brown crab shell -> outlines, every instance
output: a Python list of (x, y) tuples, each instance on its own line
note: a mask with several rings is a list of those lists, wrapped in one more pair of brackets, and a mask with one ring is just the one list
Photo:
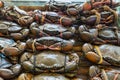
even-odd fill
[(75, 53), (67, 54), (65, 57), (65, 54), (57, 51), (43, 51), (38, 54), (28, 53), (27, 52), (22, 55), (20, 60), (21, 60), (22, 65), (25, 70), (30, 71), (34, 69), (34, 71), (39, 73), (40, 72), (74, 72), (74, 69), (75, 71), (78, 65), (79, 59), (79, 58), (77, 54)]

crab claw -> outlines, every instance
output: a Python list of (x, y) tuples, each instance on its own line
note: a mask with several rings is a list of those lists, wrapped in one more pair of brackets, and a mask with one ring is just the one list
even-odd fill
[(90, 52), (88, 51), (93, 51), (94, 49), (92, 45), (88, 43), (85, 43), (82, 47), (82, 51), (85, 53)]
[(23, 42), (18, 42), (18, 44), (16, 46), (12, 47), (7, 47), (3, 48), (2, 53), (3, 53), (8, 57), (11, 59), (12, 63), (17, 63), (19, 58), (18, 57), (25, 49), (26, 48), (26, 44)]
[(20, 73), (21, 69), (21, 65), (17, 64), (15, 65), (14, 65), (10, 68), (12, 69), (0, 69), (0, 77), (4, 78), (5, 79), (9, 79), (14, 77)]
[(71, 26), (73, 22), (74, 21), (70, 18), (66, 17), (61, 17), (59, 23), (64, 26)]
[(49, 45), (49, 49), (53, 50), (66, 51), (72, 50), (73, 46), (73, 42), (71, 41), (64, 41), (63, 39), (63, 42), (61, 42), (54, 44), (50, 46)]
[(19, 18), (18, 21), (19, 24), (25, 26), (27, 26), (32, 23), (34, 19), (32, 18), (34, 17), (28, 16), (23, 16)]
[[(98, 78), (94, 76), (96, 76), (96, 75), (100, 73), (101, 70), (96, 66), (91, 66), (89, 69), (89, 75), (91, 78)], [(94, 80), (95, 79), (93, 79), (93, 80)], [(99, 80), (100, 79), (98, 79), (98, 80)]]
[(85, 55), (86, 58), (90, 61), (97, 64), (108, 65), (112, 65), (110, 64), (101, 58), (100, 59), (100, 55), (99, 57), (96, 53), (92, 52), (87, 52)]
[(61, 42), (54, 44), (48, 47), (50, 50), (55, 50), (59, 51), (62, 50)]
[(21, 33), (11, 33), (10, 35), (13, 39), (18, 40), (19, 40), (23, 39), (27, 37), (29, 33), (29, 29), (24, 29), (19, 32)]
[(41, 50), (46, 49), (49, 47), (47, 46), (39, 43), (35, 43), (37, 44), (35, 45), (37, 50)]
[(71, 70), (71, 71), (76, 69), (78, 66), (79, 61), (79, 57), (76, 53), (72, 53), (71, 55), (70, 53), (70, 59), (66, 64), (65, 71)]

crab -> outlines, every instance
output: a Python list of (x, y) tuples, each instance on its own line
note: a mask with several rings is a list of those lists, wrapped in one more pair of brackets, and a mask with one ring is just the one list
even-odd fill
[(49, 11), (51, 12), (46, 11), (48, 12), (43, 12), (39, 13), (39, 12), (34, 14), (34, 16), (33, 16), (36, 22), (43, 24), (43, 23), (48, 22), (46, 23), (51, 23), (60, 24), (66, 27), (67, 26), (71, 26), (73, 22), (74, 21), (70, 18), (65, 16), (62, 16), (55, 12)]
[(72, 50), (74, 43), (74, 41), (72, 40), (66, 40), (56, 37), (40, 37), (42, 38), (34, 39), (30, 39), (26, 41), (26, 49), (30, 51), (34, 51), (33, 52), (37, 50), (38, 51), (49, 49), (50, 50), (64, 51), (68, 51)]
[(50, 36), (54, 36), (59, 37), (65, 39), (71, 39), (73, 37), (74, 33), (73, 33), (67, 29), (62, 26), (58, 24), (50, 24), (38, 25), (38, 24), (34, 22), (34, 24), (33, 22), (30, 26), (30, 31), (32, 32), (33, 36), (37, 37), (35, 36), (39, 37)]
[[(117, 18), (118, 20), (118, 15), (115, 10), (114, 10), (107, 6), (102, 6), (102, 7), (97, 9), (97, 10), (94, 9), (89, 11), (85, 11), (82, 13), (80, 14), (82, 15), (80, 21), (84, 24), (91, 25), (92, 26), (100, 24), (104, 24), (109, 25), (116, 24)], [(76, 19), (79, 20), (79, 19), (80, 18)]]
[(120, 55), (119, 52), (120, 48), (119, 50), (120, 47), (118, 46), (108, 44), (104, 44), (99, 46), (94, 45), (96, 46), (92, 46), (91, 44), (87, 43), (83, 45), (82, 49), (85, 54), (85, 57), (90, 61), (97, 64), (106, 65), (120, 66), (120, 57), (119, 59)]
[(96, 26), (96, 30), (95, 28), (91, 29), (88, 29), (86, 26), (82, 25), (80, 26), (79, 27), (79, 32), (80, 34), (79, 35), (82, 41), (83, 39), (84, 42), (88, 42), (94, 44), (104, 44), (109, 43), (110, 44), (119, 45), (119, 36), (120, 34), (117, 27), (113, 26), (113, 27), (98, 25)]
[(32, 18), (34, 17), (29, 16), (29, 15), (26, 11), (22, 10), (16, 6), (5, 6), (2, 10), (1, 8), (1, 13), (4, 18), (5, 16), (5, 19), (12, 21), (14, 21), (18, 23), (23, 26), (27, 26), (32, 23), (34, 19)]
[(17, 24), (9, 21), (0, 21), (0, 36), (3, 37), (13, 38), (15, 40), (23, 40), (21, 39), (26, 38), (29, 33), (29, 29), (24, 29)]
[(106, 68), (102, 68), (95, 66), (91, 66), (89, 70), (89, 72), (90, 80), (119, 80), (120, 78), (120, 69), (116, 68), (112, 67), (114, 68), (108, 68), (110, 67)]
[(21, 17), (24, 16), (28, 15), (27, 12), (26, 12), (23, 10), (22, 10), (16, 6), (5, 6), (2, 10), (1, 8), (1, 13), (4, 14), (2, 15), (6, 17), (6, 19), (15, 21)]
[[(9, 61), (3, 54), (0, 54), (0, 77), (4, 79), (8, 79), (6, 80), (13, 78), (19, 74), (21, 70), (21, 65), (20, 64), (16, 64), (14, 65), (11, 63)], [(0, 78), (0, 80), (1, 80), (1, 79)]]
[(66, 53), (67, 54), (57, 51), (53, 51), (49, 50), (47, 51), (42, 51), (35, 54), (35, 51), (34, 53), (26, 52), (21, 56), (20, 60), (21, 64), (26, 71), (38, 73), (43, 72), (74, 72), (75, 68), (76, 70), (78, 65), (79, 60), (79, 56), (75, 53), (69, 52), (68, 54)]
[(62, 2), (58, 1), (60, 2), (53, 0), (51, 1), (49, 1), (49, 2), (45, 4), (45, 8), (48, 12), (49, 11), (59, 12), (57, 13), (62, 12), (64, 12), (68, 9), (66, 8), (75, 7), (76, 4), (72, 4), (72, 3), (68, 1), (69, 2)]
[(12, 61), (10, 62), (14, 64), (18, 63), (18, 58), (19, 60), (18, 55), (19, 55), (25, 50), (26, 44), (24, 42), (20, 42), (18, 41), (17, 43), (10, 39), (4, 38), (0, 38), (1, 39), (0, 42), (1, 42), (0, 45), (0, 52), (2, 53)]
[(105, 5), (110, 6), (108, 7), (114, 8), (120, 5), (120, 3), (117, 3), (112, 0), (97, 0), (99, 1), (93, 0), (87, 1), (82, 4), (76, 3), (69, 3), (71, 2), (66, 3), (58, 2), (53, 0), (53, 1), (48, 2), (45, 6), (45, 9), (48, 11), (54, 11), (62, 14), (66, 14), (71, 16), (75, 16), (79, 14), (79, 12), (92, 10), (93, 9), (99, 8)]
[(92, 6), (94, 8), (96, 8), (106, 5), (112, 8), (114, 8), (120, 5), (118, 4), (120, 3), (117, 3), (113, 0), (96, 0), (98, 1), (94, 0), (91, 0)]

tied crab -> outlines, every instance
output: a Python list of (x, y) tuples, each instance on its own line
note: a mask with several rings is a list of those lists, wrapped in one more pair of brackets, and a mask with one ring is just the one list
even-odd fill
[(29, 16), (29, 15), (26, 11), (22, 10), (16, 6), (8, 6), (1, 9), (1, 14), (3, 17), (4, 19), (4, 17), (8, 20), (17, 22), (18, 23), (23, 26), (26, 26), (32, 23), (33, 21), (33, 17)]
[(36, 9), (34, 13), (33, 11), (33, 16), (35, 21), (38, 23), (42, 24), (48, 22), (46, 23), (51, 23), (60, 24), (64, 26), (68, 26), (68, 27), (72, 25), (74, 21), (74, 20), (71, 19), (71, 18), (64, 16), (62, 16), (55, 12), (51, 12), (50, 10), (50, 12), (46, 11), (47, 12), (36, 11)]
[(37, 50), (38, 50), (38, 51), (47, 49), (51, 50), (64, 51), (68, 51), (72, 50), (74, 43), (74, 41), (70, 40), (66, 40), (56, 37), (40, 37), (42, 38), (35, 39), (31, 39), (27, 40), (26, 45), (27, 50), (30, 50), (28, 51), (32, 50), (33, 52)]
[(22, 42), (18, 42), (16, 43), (11, 39), (4, 38), (0, 38), (0, 43), (1, 41), (0, 46), (0, 52), (2, 53), (10, 59), (12, 63), (18, 63), (18, 58), (19, 60), (18, 55), (19, 55), (23, 52), (26, 46), (26, 44)]
[[(102, 24), (111, 25), (112, 24), (116, 24), (117, 18), (118, 20), (118, 16), (116, 12), (116, 11), (105, 5), (106, 6), (103, 6), (97, 10), (94, 9), (90, 11), (85, 11), (82, 13), (80, 14), (82, 15), (80, 20), (81, 20), (82, 23), (93, 26), (95, 25)], [(80, 18), (76, 19), (79, 20), (79, 19)]]
[(116, 68), (112, 67), (114, 68), (108, 67), (109, 68), (104, 68), (100, 67), (102, 68), (95, 66), (91, 66), (89, 70), (89, 72), (90, 80), (119, 80), (120, 78), (120, 69)]
[(102, 25), (98, 25), (97, 24), (96, 29), (88, 29), (86, 26), (82, 25), (80, 26), (79, 27), (79, 32), (80, 34), (79, 35), (82, 41), (83, 40), (85, 42), (91, 43), (94, 44), (103, 44), (107, 43), (112, 44), (119, 45), (119, 36), (120, 34), (117, 27), (113, 26), (115, 27), (111, 27)]
[(37, 37), (36, 36), (40, 37), (49, 36), (54, 36), (59, 37), (65, 39), (71, 39), (73, 37), (74, 33), (73, 33), (64, 27), (58, 24), (50, 24), (38, 25), (38, 24), (34, 22), (34, 24), (33, 22), (30, 26), (30, 30), (33, 35), (33, 36)]
[(65, 2), (59, 2), (55, 1), (53, 2), (49, 2), (49, 3), (45, 5), (46, 10), (53, 11), (57, 12), (62, 15), (75, 16), (79, 14), (78, 6), (81, 4), (69, 3), (70, 2), (66, 3), (68, 2), (63, 3)]
[(120, 3), (117, 3), (112, 0), (92, 0), (88, 1), (84, 3), (83, 2), (81, 9), (82, 7), (82, 11), (87, 11), (92, 9), (99, 8), (105, 5), (110, 6), (108, 7), (114, 8), (120, 5)]
[(24, 29), (17, 24), (12, 22), (6, 21), (0, 21), (0, 36), (2, 37), (6, 37), (10, 38), (11, 37), (15, 40), (23, 40), (21, 39), (26, 38), (29, 33), (29, 29)]
[(68, 54), (66, 53), (67, 54), (57, 51), (51, 51), (47, 50), (49, 51), (43, 51), (35, 53), (26, 52), (21, 56), (20, 60), (22, 65), (24, 69), (30, 72), (34, 72), (38, 73), (43, 72), (74, 72), (75, 69), (76, 71), (78, 64), (79, 60), (79, 56), (75, 53), (69, 52)]
[(92, 46), (91, 44), (87, 43), (83, 45), (82, 49), (85, 54), (85, 57), (90, 61), (97, 64), (106, 65), (120, 66), (120, 57), (119, 59), (120, 55), (119, 53), (120, 47), (118, 46), (113, 45), (105, 44), (98, 46), (94, 45), (96, 46)]
[(1, 76), (0, 80), (1, 80), (1, 78), (8, 80), (9, 79), (13, 78), (19, 74), (21, 70), (21, 65), (20, 64), (16, 64), (14, 65), (11, 63), (9, 61), (3, 54), (0, 54), (0, 78)]

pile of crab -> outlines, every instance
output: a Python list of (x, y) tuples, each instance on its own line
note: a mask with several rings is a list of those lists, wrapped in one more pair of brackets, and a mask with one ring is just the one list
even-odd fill
[(120, 80), (120, 30), (117, 24), (117, 21), (120, 16), (120, 13), (116, 12), (116, 7), (120, 5), (120, 3), (117, 3), (112, 0), (92, 0), (82, 3), (70, 3), (58, 2), (50, 0), (50, 2), (46, 3), (42, 9), (43, 10), (37, 9), (29, 11), (22, 10), (19, 6), (8, 6), (2, 1), (0, 1), (0, 80)]

